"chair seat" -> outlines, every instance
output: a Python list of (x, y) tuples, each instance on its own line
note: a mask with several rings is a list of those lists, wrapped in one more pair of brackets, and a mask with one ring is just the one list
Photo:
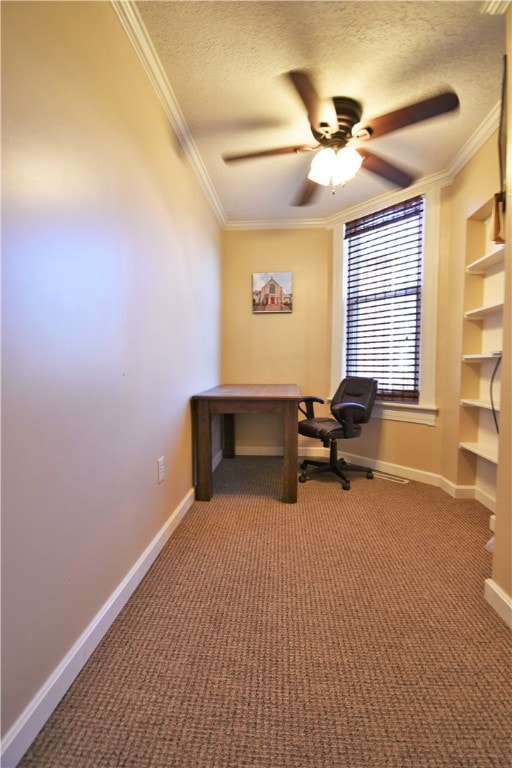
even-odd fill
[[(306, 419), (299, 422), (299, 433), (305, 436), (323, 440), (325, 442), (333, 440), (342, 439), (347, 436), (343, 427), (337, 420), (327, 417), (316, 417), (311, 419)], [(360, 425), (354, 425), (354, 429), (358, 435), (361, 431)]]

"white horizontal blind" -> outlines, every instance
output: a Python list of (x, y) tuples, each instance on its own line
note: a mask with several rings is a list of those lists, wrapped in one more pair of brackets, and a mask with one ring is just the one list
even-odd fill
[(379, 382), (378, 399), (396, 401), (419, 403), (421, 302), (423, 242), (424, 197), (419, 196), (345, 224), (345, 237), (348, 242), (348, 261), (346, 307), (346, 375), (375, 377)]

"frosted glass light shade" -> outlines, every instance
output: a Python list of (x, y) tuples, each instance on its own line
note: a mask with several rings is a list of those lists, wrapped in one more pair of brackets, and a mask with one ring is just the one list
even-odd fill
[(361, 166), (363, 158), (357, 151), (349, 147), (345, 147), (338, 151), (332, 171), (332, 181), (333, 185), (338, 185), (354, 177)]
[(317, 183), (325, 186), (341, 184), (354, 177), (361, 166), (363, 158), (357, 151), (349, 147), (345, 147), (337, 152), (331, 148), (326, 148), (322, 149), (314, 156), (308, 178)]
[(332, 174), (332, 170), (336, 161), (336, 152), (331, 148), (323, 148), (314, 156), (308, 176), (309, 179), (319, 184), (326, 186), (330, 184)]

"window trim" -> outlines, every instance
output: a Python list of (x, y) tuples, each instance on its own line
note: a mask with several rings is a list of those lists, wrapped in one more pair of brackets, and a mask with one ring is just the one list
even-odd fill
[(345, 242), (343, 238), (344, 223), (357, 217), (371, 214), (391, 205), (418, 195), (425, 195), (424, 245), (420, 355), (420, 400), (418, 404), (377, 401), (374, 407), (373, 417), (390, 420), (435, 425), (437, 410), (435, 395), (437, 339), (437, 307), (439, 256), (441, 188), (432, 186), (427, 189), (403, 190), (390, 201), (374, 201), (356, 212), (345, 212), (333, 230), (333, 278), (332, 309), (331, 394), (335, 391), (344, 375), (346, 270), (344, 270), (345, 254)]

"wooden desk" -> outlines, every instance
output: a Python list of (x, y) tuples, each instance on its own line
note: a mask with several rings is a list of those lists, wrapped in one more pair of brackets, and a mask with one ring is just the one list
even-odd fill
[(212, 414), (221, 414), (223, 421), (223, 454), (225, 458), (234, 458), (235, 452), (234, 415), (238, 413), (269, 413), (278, 414), (283, 417), (283, 485), (282, 502), (295, 503), (297, 498), (298, 454), (298, 425), (297, 412), (300, 395), (297, 385), (221, 385), (195, 395), (191, 398), (192, 404), (193, 431), (196, 477), (196, 500), (209, 501), (212, 496), (212, 443), (211, 420)]

